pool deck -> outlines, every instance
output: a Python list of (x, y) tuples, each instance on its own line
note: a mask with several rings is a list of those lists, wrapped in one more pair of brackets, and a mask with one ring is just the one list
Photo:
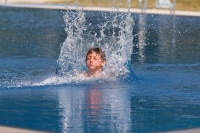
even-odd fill
[(12, 127), (0, 126), (0, 133), (48, 133), (46, 132), (36, 131), (24, 129), (16, 128)]
[[(0, 133), (49, 133), (47, 132), (37, 131), (25, 129), (16, 128), (12, 127), (0, 126)], [(184, 130), (176, 131), (162, 132), (165, 133), (200, 133), (200, 129), (187, 129), (189, 130)]]
[(164, 133), (200, 133), (200, 129), (199, 128), (197, 129), (191, 129), (183, 130), (175, 131), (163, 132)]
[[(77, 7), (76, 5), (58, 4), (8, 4), (0, 3), (0, 8), (1, 6), (6, 7), (11, 7), (28, 8), (36, 8), (49, 9), (53, 9), (66, 10), (66, 8), (73, 10), (77, 9)], [(161, 9), (149, 9), (143, 10), (139, 8), (131, 8), (130, 11), (132, 13), (138, 13), (155, 14), (172, 15), (173, 13), (173, 11)], [(200, 12), (188, 11), (181, 11), (178, 10), (174, 11), (174, 14), (180, 16), (200, 16)], [(90, 11), (106, 11), (108, 12), (117, 11), (108, 7), (81, 7), (85, 10)], [(119, 8), (119, 12), (126, 12), (128, 11), (127, 8)]]

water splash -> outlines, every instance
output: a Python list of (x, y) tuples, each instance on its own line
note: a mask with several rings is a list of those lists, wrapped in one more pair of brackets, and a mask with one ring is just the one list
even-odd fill
[[(104, 67), (104, 71), (113, 72), (116, 76), (116, 77), (127, 74), (129, 72), (128, 65), (130, 61), (132, 52), (133, 44), (133, 34), (132, 36), (133, 26), (134, 22), (131, 16), (130, 12), (125, 13), (121, 13), (116, 9), (112, 9), (116, 11), (110, 12), (87, 12), (83, 10), (83, 8), (78, 7), (76, 11), (68, 10), (64, 16), (64, 19), (66, 26), (65, 30), (67, 34), (67, 38), (66, 39), (61, 47), (61, 50), (58, 61), (58, 73), (63, 76), (72, 77), (78, 73), (79, 73), (88, 69), (85, 66), (85, 57), (87, 50), (91, 47), (98, 47), (102, 48), (106, 55), (106, 64)], [(96, 15), (96, 21), (90, 18), (91, 15)]]
[[(5, 70), (0, 76), (2, 80), (0, 83), (0, 88), (24, 87), (31, 86), (59, 85), (63, 84), (79, 83), (88, 79), (77, 79), (74, 75), (83, 71), (87, 70), (85, 63), (85, 56), (88, 48), (93, 47), (101, 47), (106, 55), (106, 64), (103, 69), (109, 72), (115, 73), (116, 77), (127, 74), (129, 71), (128, 67), (131, 58), (133, 43), (133, 34), (132, 36), (133, 26), (134, 22), (129, 11), (126, 13), (120, 13), (117, 8), (111, 8), (111, 12), (100, 12), (84, 11), (84, 8), (77, 6), (77, 10), (67, 10), (63, 18), (65, 22), (66, 26), (65, 30), (67, 34), (66, 40), (62, 44), (59, 57), (57, 61), (57, 72), (62, 76), (55, 75), (53, 67), (52, 70), (48, 70), (50, 66), (54, 66), (56, 64), (48, 64), (49, 62), (53, 62), (56, 60), (49, 60), (45, 59), (43, 60), (33, 59), (28, 60), (17, 59), (13, 59), (19, 64), (7, 72), (7, 66)], [(39, 63), (37, 67), (33, 67), (36, 65), (29, 65), (24, 68), (24, 64), (31, 64), (33, 63)], [(14, 62), (7, 59), (6, 65), (9, 67), (14, 67), (9, 65), (9, 62)], [(116, 79), (115, 77), (107, 77), (106, 81)], [(10, 75), (13, 71), (16, 76)], [(40, 62), (43, 62), (42, 68)], [(101, 79), (93, 79), (101, 81)], [(2, 67), (4, 69), (4, 62)]]

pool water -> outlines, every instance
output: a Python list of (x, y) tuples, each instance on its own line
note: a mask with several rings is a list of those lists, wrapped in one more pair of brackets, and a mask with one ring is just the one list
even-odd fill
[[(196, 128), (200, 127), (200, 56), (200, 17), (194, 17), (175, 16), (159, 15), (151, 15), (131, 14), (135, 22), (133, 26), (133, 50), (131, 58), (131, 64), (127, 65), (130, 72), (125, 75), (114, 80), (104, 79), (78, 82), (74, 81), (65, 82), (65, 78), (56, 78), (55, 73), (62, 45), (66, 38), (65, 25), (63, 18), (66, 11), (57, 10), (35, 9), (1, 7), (0, 12), (0, 118), (0, 125), (52, 132), (86, 132), (90, 133), (97, 132), (134, 132), (138, 133), (151, 132), (160, 132)], [(86, 20), (94, 20), (99, 14), (99, 12), (85, 12), (85, 16)]]

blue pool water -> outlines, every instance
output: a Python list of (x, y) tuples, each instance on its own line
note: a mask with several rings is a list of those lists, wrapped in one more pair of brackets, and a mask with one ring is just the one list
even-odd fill
[[(130, 72), (113, 80), (102, 79), (87, 81), (79, 81), (66, 77), (57, 77), (54, 72), (58, 66), (58, 60), (61, 56), (62, 47), (68, 35), (65, 31), (66, 25), (63, 18), (66, 11), (56, 10), (16, 8), (5, 8), (1, 7), (0, 10), (0, 117), (0, 125), (52, 132), (86, 132), (90, 133), (99, 132), (134, 132), (138, 133), (151, 132), (160, 132), (196, 128), (200, 128), (200, 51), (200, 17), (171, 16), (161, 15), (151, 15), (131, 14), (135, 24), (133, 24), (133, 39), (131, 60), (127, 67)], [(102, 21), (100, 12), (85, 12), (86, 23), (91, 23), (90, 28), (91, 31), (99, 31), (97, 24)], [(105, 35), (110, 33), (109, 28), (106, 32)]]

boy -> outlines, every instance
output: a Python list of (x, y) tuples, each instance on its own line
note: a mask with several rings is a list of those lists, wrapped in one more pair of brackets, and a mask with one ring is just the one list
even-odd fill
[(104, 75), (104, 76), (106, 75), (102, 73), (102, 67), (105, 65), (106, 61), (105, 55), (101, 48), (90, 48), (87, 53), (86, 56), (86, 65), (88, 69), (88, 71), (80, 74), (77, 76), (80, 78), (85, 78), (83, 77), (90, 78), (95, 77), (93, 78), (99, 77)]

